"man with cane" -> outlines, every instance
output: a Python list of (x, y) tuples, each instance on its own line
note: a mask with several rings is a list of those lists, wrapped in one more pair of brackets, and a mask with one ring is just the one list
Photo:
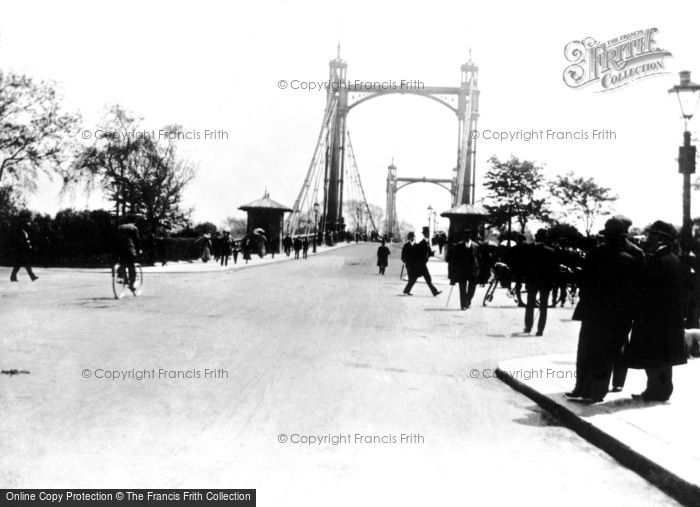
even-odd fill
[(408, 275), (408, 282), (403, 291), (404, 295), (411, 295), (411, 289), (419, 277), (423, 277), (433, 296), (436, 296), (442, 293), (432, 283), (432, 279), (427, 266), (428, 259), (435, 254), (432, 250), (428, 241), (429, 231), (428, 227), (423, 227), (423, 234), (424, 238), (418, 243), (413, 246), (412, 241), (415, 237), (414, 233), (409, 233), (408, 238), (409, 240), (402, 250), (402, 259), (405, 263)]

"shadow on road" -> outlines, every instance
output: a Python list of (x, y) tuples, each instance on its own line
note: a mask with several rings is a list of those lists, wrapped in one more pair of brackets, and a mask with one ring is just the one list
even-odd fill
[(528, 408), (529, 413), (525, 417), (513, 419), (514, 422), (527, 426), (536, 427), (564, 427), (553, 415), (548, 412), (543, 411), (536, 405)]

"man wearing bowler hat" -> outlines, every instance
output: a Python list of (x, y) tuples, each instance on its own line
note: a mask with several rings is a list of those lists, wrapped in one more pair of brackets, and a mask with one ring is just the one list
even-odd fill
[(673, 251), (677, 234), (675, 227), (669, 223), (657, 220), (650, 226), (646, 248), (649, 254), (644, 272), (640, 303), (634, 321), (629, 344), (624, 353), (624, 360), (630, 368), (644, 369), (647, 376), (647, 385), (644, 392), (633, 397), (647, 402), (668, 400), (673, 392), (672, 367), (687, 363), (687, 351), (684, 335), (683, 319), (684, 281), (684, 269), (680, 259)]
[(574, 312), (573, 319), (581, 321), (576, 364), (576, 385), (573, 391), (565, 395), (570, 398), (581, 398), (583, 402), (596, 403), (602, 401), (607, 393), (613, 369), (620, 356), (620, 352), (627, 340), (636, 306), (634, 302), (641, 273), (641, 265), (625, 249), (627, 226), (624, 221), (612, 217), (606, 223), (603, 231), (604, 243), (591, 251), (588, 255), (581, 274), (580, 300)]
[[(423, 239), (411, 247), (405, 260), (408, 274), (408, 282), (404, 289), (403, 293), (407, 295), (411, 295), (411, 289), (419, 277), (424, 278), (433, 296), (439, 295), (441, 291), (437, 290), (433, 284), (431, 276), (427, 267), (427, 263), (430, 257), (434, 255), (428, 240), (429, 234), (429, 227), (422, 228)], [(402, 260), (405, 255), (402, 254)]]

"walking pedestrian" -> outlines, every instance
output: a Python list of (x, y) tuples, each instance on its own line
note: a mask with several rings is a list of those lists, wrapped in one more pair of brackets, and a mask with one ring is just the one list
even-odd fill
[[(428, 240), (429, 232), (429, 227), (424, 227), (422, 231), (423, 235), (422, 240), (413, 246), (412, 242), (405, 260), (408, 276), (408, 282), (403, 291), (404, 295), (412, 295), (411, 290), (419, 277), (423, 277), (433, 296), (436, 296), (442, 293), (432, 283), (432, 279), (427, 266), (428, 259), (434, 255)], [(415, 237), (413, 233), (409, 233), (409, 242)], [(402, 252), (402, 261), (404, 257)]]
[(448, 263), (448, 275), (451, 285), (459, 284), (460, 302), (460, 308), (464, 311), (470, 307), (476, 288), (477, 280), (479, 273), (480, 265), (477, 245), (473, 240), (472, 230), (466, 229), (459, 233), (459, 242), (448, 249), (447, 255), (446, 259)]
[(205, 233), (202, 238), (201, 257), (203, 262), (206, 263), (211, 259), (211, 253), (212, 245), (211, 236), (209, 233)]
[(303, 240), (302, 241), (302, 253), (303, 259), (307, 259), (309, 247), (309, 240), (308, 236), (304, 236)]
[(237, 260), (240, 250), (240, 242), (236, 241), (233, 241), (232, 248), (232, 252), (234, 264), (237, 264)]
[(30, 223), (28, 221), (18, 229), (15, 235), (15, 260), (11, 274), (10, 279), (13, 282), (18, 282), (17, 275), (21, 267), (24, 267), (33, 282), (39, 278), (39, 277), (34, 274), (30, 262), (33, 248), (29, 237)]
[(539, 317), (537, 327), (536, 336), (542, 336), (546, 325), (548, 302), (551, 289), (558, 273), (558, 266), (554, 250), (550, 247), (545, 245), (547, 234), (544, 229), (539, 229), (535, 236), (535, 243), (529, 246), (525, 277), (527, 294), (524, 333), (530, 333), (533, 325), (534, 317), (534, 311), (539, 295)]
[(388, 256), (390, 255), (390, 251), (386, 244), (382, 238), (381, 242), (381, 246), (378, 247), (377, 254), (377, 265), (379, 268), (379, 275), (385, 275), (385, 270), (388, 265)]
[(284, 251), (287, 257), (289, 257), (293, 246), (293, 242), (289, 235), (288, 234), (284, 237), (283, 241), (283, 245)]
[(227, 266), (231, 254), (232, 248), (232, 240), (229, 231), (224, 231), (222, 238), (220, 240), (220, 259), (221, 266)]
[(302, 247), (302, 243), (300, 238), (298, 237), (299, 236), (295, 237), (293, 241), (294, 255), (294, 259), (299, 259), (299, 253)]
[(251, 260), (251, 254), (253, 247), (252, 240), (250, 235), (246, 235), (242, 241), (242, 248), (243, 258), (246, 264)]
[(673, 250), (677, 233), (674, 225), (661, 221), (656, 221), (650, 226), (646, 247), (649, 254), (644, 272), (640, 303), (638, 313), (635, 317), (629, 344), (623, 357), (629, 368), (646, 370), (647, 384), (645, 391), (632, 397), (648, 402), (655, 401), (667, 401), (673, 392), (672, 373), (673, 366), (685, 364), (687, 360), (687, 349), (684, 336), (683, 319), (683, 289), (684, 277), (682, 263)]

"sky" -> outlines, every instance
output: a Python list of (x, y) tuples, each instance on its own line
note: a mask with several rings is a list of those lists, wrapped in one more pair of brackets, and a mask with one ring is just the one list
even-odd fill
[[(325, 93), (278, 88), (279, 80), (324, 81), (328, 76), (328, 62), (335, 57), (338, 41), (351, 78), (366, 81), (416, 79), (428, 86), (459, 86), (460, 66), (470, 57), (479, 66), (480, 116), (478, 123), (476, 200), (485, 197), (481, 184), (490, 157), (531, 159), (542, 165), (548, 177), (573, 171), (577, 175), (594, 178), (620, 196), (614, 208), (642, 226), (658, 219), (681, 222), (681, 182), (676, 159), (684, 128), (678, 105), (666, 91), (678, 81), (678, 70), (690, 70), (700, 82), (700, 46), (696, 38), (700, 5), (695, 2), (604, 2), (589, 1), (579, 5), (531, 2), (287, 1), (235, 2), (230, 1), (12, 2), (0, 0), (0, 68), (55, 82), (64, 98), (65, 109), (82, 113), (85, 129), (94, 130), (110, 104), (118, 103), (144, 118), (144, 127), (156, 129), (175, 122), (192, 131), (223, 130), (228, 139), (203, 139), (180, 142), (181, 153), (198, 165), (197, 177), (185, 194), (185, 204), (194, 208), (193, 219), (221, 224), (227, 216), (245, 216), (236, 208), (269, 192), (272, 198), (291, 207), (306, 175), (324, 112)], [(449, 178), (456, 163), (457, 117), (443, 106), (420, 97), (401, 95), (372, 100), (350, 111), (348, 125), (368, 201), (385, 207), (387, 166), (394, 160), (399, 176)], [(569, 42), (590, 37), (603, 41), (655, 26), (657, 45), (673, 53), (664, 60), (666, 74), (641, 80), (614, 91), (596, 94), (600, 87), (568, 88), (561, 77), (568, 63), (563, 50)], [(440, 211), (450, 208), (450, 193), (433, 185), (411, 185), (397, 194), (398, 215), (418, 227), (427, 223), (428, 205)], [(35, 210), (51, 213), (68, 206), (82, 208), (104, 206), (99, 195), (58, 196), (59, 184), (43, 179), (28, 204)], [(612, 130), (616, 137), (605, 140), (488, 140), (487, 131), (560, 131)], [(689, 125), (695, 139), (700, 117)], [(700, 214), (700, 208), (693, 202), (693, 216)]]

